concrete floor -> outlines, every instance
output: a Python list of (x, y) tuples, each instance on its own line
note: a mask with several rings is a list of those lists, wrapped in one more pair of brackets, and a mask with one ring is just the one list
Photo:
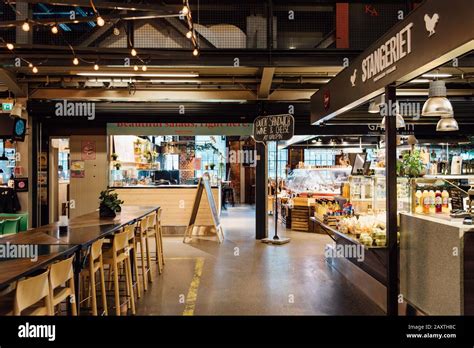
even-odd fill
[(222, 212), (222, 222), (225, 233), (225, 241), (221, 246), (216, 241), (195, 239), (189, 244), (183, 244), (181, 237), (164, 237), (165, 269), (161, 276), (154, 274), (154, 282), (137, 304), (137, 315), (383, 315), (382, 310), (350, 283), (339, 273), (328, 265), (324, 259), (324, 246), (332, 240), (326, 235), (299, 232), (285, 231), (281, 234), (291, 238), (291, 243), (280, 246), (266, 245), (254, 239), (255, 214), (251, 206), (238, 206)]

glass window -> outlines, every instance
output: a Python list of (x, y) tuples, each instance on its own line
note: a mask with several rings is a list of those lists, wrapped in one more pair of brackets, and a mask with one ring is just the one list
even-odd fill
[(165, 158), (164, 163), (164, 170), (178, 170), (179, 168), (179, 154), (167, 154), (163, 157)]
[[(270, 142), (267, 144), (268, 152), (268, 178), (275, 178), (276, 162), (276, 142)], [(288, 163), (288, 149), (278, 149), (278, 178), (286, 178), (286, 167)]]
[(304, 149), (304, 159), (305, 165), (316, 166), (330, 166), (335, 164), (335, 154), (334, 150), (328, 149), (311, 149)]
[(69, 168), (69, 162), (68, 158), (69, 153), (65, 152), (59, 152), (58, 157), (58, 170), (59, 178), (63, 179), (64, 180), (69, 180), (69, 173), (70, 175)]
[(225, 176), (226, 148), (226, 136), (195, 136), (195, 157), (201, 159), (201, 168), (196, 171), (196, 177), (201, 177), (205, 171), (212, 172), (223, 180)]

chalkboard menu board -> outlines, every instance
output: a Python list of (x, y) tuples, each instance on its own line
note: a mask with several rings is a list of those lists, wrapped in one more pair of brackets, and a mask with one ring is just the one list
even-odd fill
[(253, 126), (254, 127), (253, 132), (255, 140), (260, 142), (273, 141), (288, 140), (292, 138), (294, 134), (294, 117), (288, 113), (284, 115), (258, 116), (255, 120)]
[(460, 190), (454, 189), (452, 189), (450, 193), (452, 210), (464, 210), (464, 203), (463, 194)]

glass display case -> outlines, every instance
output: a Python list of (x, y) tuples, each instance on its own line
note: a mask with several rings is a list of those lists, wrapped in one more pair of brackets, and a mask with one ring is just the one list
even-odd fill
[(295, 169), (290, 172), (286, 180), (286, 189), (296, 194), (305, 193), (313, 194), (336, 195), (341, 195), (341, 188), (344, 183), (348, 181), (351, 169), (347, 167), (328, 167), (326, 168)]
[[(385, 211), (386, 207), (386, 187), (385, 176), (376, 175), (374, 176), (349, 176), (349, 188), (350, 194), (349, 198), (354, 208), (355, 212), (364, 214), (367, 213), (376, 213)], [(399, 177), (397, 180), (397, 196), (398, 212), (407, 212), (411, 211), (411, 204), (410, 183), (408, 178)]]

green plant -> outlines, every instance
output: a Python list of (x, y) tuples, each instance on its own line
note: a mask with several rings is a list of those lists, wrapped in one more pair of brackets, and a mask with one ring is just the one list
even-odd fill
[(106, 210), (116, 213), (121, 211), (121, 205), (125, 202), (119, 199), (118, 198), (118, 194), (113, 192), (116, 191), (112, 189), (108, 189), (103, 191), (102, 192), (101, 190), (99, 199), (100, 201), (100, 207), (99, 207), (101, 211)]
[(210, 170), (214, 170), (215, 166), (215, 164), (214, 163), (210, 163), (209, 166)]
[(111, 156), (112, 160), (115, 161), (118, 159), (118, 154), (114, 153), (112, 153)]
[(424, 164), (421, 156), (421, 152), (418, 150), (412, 150), (411, 152), (407, 152), (403, 154), (402, 159), (397, 162), (397, 175), (399, 176), (418, 177), (423, 175), (424, 169)]

